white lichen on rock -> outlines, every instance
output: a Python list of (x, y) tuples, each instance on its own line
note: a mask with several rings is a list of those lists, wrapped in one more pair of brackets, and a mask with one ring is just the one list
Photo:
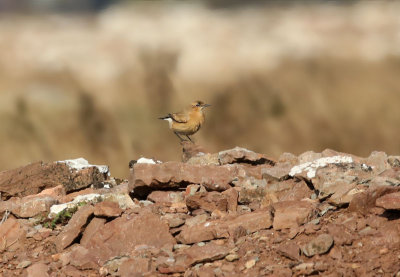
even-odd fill
[(139, 164), (158, 164), (162, 162), (157, 160), (156, 160), (142, 157), (138, 159), (137, 162)]
[(307, 177), (309, 178), (313, 178), (316, 176), (316, 172), (318, 168), (324, 167), (330, 164), (352, 163), (353, 161), (352, 157), (348, 156), (333, 156), (331, 157), (326, 157), (315, 160), (314, 161), (305, 163), (295, 166), (290, 170), (289, 175), (293, 177), (297, 174), (299, 174), (304, 171), (307, 171)]
[(85, 202), (88, 203), (95, 203), (100, 202), (104, 200), (104, 195), (96, 194), (86, 194), (84, 195), (79, 195), (75, 197), (73, 201), (61, 204), (51, 206), (50, 211), (48, 216), (49, 218), (53, 218), (58, 214), (66, 209), (71, 208), (73, 208), (79, 205), (79, 203)]
[(95, 165), (89, 164), (89, 163), (86, 159), (82, 158), (79, 158), (75, 159), (60, 161), (56, 162), (59, 163), (64, 163), (70, 167), (70, 168), (78, 171), (86, 168), (93, 167), (97, 167), (100, 173), (102, 173), (110, 175), (109, 169), (107, 165)]

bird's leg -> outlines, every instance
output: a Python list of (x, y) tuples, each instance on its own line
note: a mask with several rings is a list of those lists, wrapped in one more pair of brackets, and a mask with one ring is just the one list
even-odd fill
[(179, 138), (181, 142), (184, 141), (186, 141), (181, 137), (179, 136), (177, 132), (174, 131), (175, 135)]
[(186, 136), (190, 141), (190, 142), (194, 143), (191, 138), (187, 135)]

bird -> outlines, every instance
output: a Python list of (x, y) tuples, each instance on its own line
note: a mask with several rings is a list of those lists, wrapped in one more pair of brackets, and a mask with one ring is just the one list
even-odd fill
[(206, 104), (202, 101), (196, 101), (191, 103), (188, 107), (181, 112), (174, 113), (170, 113), (166, 116), (158, 118), (169, 122), (169, 127), (181, 141), (187, 141), (183, 138), (180, 136), (186, 136), (189, 141), (193, 143), (192, 139), (188, 136), (195, 134), (201, 127), (205, 119), (204, 108), (211, 106), (212, 105)]

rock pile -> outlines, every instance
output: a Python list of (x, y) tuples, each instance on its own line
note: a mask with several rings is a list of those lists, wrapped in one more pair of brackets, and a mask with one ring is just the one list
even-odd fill
[(184, 143), (183, 162), (162, 162), (144, 158), (130, 162), (130, 180), (120, 180), (110, 177), (107, 166), (92, 166), (82, 159), (51, 163), (36, 163), (20, 168), (0, 173), (0, 213), (3, 219), (0, 224), (0, 273), (4, 276), (18, 275), (33, 276), (268, 276), (303, 276), (320, 274), (326, 276), (400, 276), (400, 157), (388, 156), (382, 152), (374, 152), (367, 159), (327, 149), (321, 153), (307, 152), (299, 156), (285, 153), (276, 161), (265, 156), (239, 147), (213, 154), (203, 152), (196, 146)]

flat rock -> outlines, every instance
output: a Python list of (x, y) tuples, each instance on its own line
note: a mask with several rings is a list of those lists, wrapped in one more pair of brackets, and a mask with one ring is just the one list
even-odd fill
[(292, 260), (297, 261), (300, 259), (300, 248), (296, 243), (292, 242), (288, 242), (288, 243), (280, 245), (277, 249), (278, 253)]
[(50, 276), (48, 273), (48, 267), (46, 264), (42, 263), (36, 263), (27, 268), (27, 277), (45, 277)]
[(83, 227), (87, 224), (89, 217), (94, 213), (94, 207), (90, 205), (87, 205), (80, 208), (71, 218), (60, 234), (56, 238), (55, 244), (57, 251), (61, 251), (65, 248), (69, 246), (79, 235), (83, 231)]
[[(86, 261), (82, 260), (82, 255), (73, 255), (71, 262), (78, 264), (82, 263), (87, 264), (91, 262), (101, 265), (106, 261), (112, 257), (118, 256), (129, 255), (137, 246), (141, 245), (147, 247), (163, 248), (167, 250), (171, 251), (176, 242), (170, 233), (168, 225), (157, 215), (147, 210), (143, 210), (138, 214), (125, 214), (101, 226), (85, 243), (85, 247), (90, 255), (86, 258)], [(79, 252), (85, 252), (81, 248)]]
[(97, 203), (94, 207), (94, 215), (100, 217), (115, 217), (120, 216), (123, 210), (120, 208), (118, 203), (110, 201), (102, 201), (104, 202)]
[(188, 164), (197, 165), (220, 165), (218, 158), (218, 153), (212, 153), (214, 154), (209, 153), (203, 154), (204, 153), (200, 153), (197, 155), (192, 157), (188, 160), (187, 161)]
[(389, 193), (383, 196), (378, 198), (376, 201), (376, 206), (381, 207), (387, 210), (400, 210), (400, 192), (396, 192), (392, 193)]
[(30, 196), (24, 197), (22, 199), (13, 197), (7, 201), (0, 201), (0, 215), (7, 210), (16, 216), (21, 218), (25, 218), (34, 217), (41, 214), (48, 213), (50, 209), (50, 207), (58, 202), (55, 198), (45, 195), (34, 195)]
[(273, 204), (274, 212), (273, 228), (277, 230), (288, 228), (294, 228), (299, 226), (311, 220), (314, 215), (315, 215), (316, 211), (316, 204), (306, 201), (282, 201)]
[(147, 164), (143, 163), (134, 165), (130, 172), (130, 182), (129, 184), (130, 190), (141, 197), (146, 196), (152, 191), (157, 190), (184, 188), (189, 184), (200, 184), (207, 188), (207, 190), (218, 191), (223, 191), (230, 188), (230, 183), (235, 179), (238, 174), (238, 168), (230, 165), (220, 166), (208, 165), (204, 166), (198, 165), (193, 165), (177, 162), (165, 162), (167, 163), (155, 164)]
[(210, 262), (217, 260), (222, 259), (229, 254), (230, 249), (227, 247), (222, 245), (218, 245), (214, 243), (210, 242), (212, 243), (207, 243), (206, 245), (202, 246), (195, 245), (189, 248), (184, 250), (183, 253), (186, 257), (188, 266), (194, 265), (199, 263)]
[(72, 191), (87, 187), (92, 184), (96, 184), (105, 180), (107, 176), (107, 172), (103, 172), (96, 166), (89, 166), (80, 168), (74, 167), (65, 162), (59, 162), (49, 163), (37, 162), (26, 166), (6, 171), (0, 172), (0, 190), (2, 199), (5, 200), (12, 196), (16, 196), (21, 197), (40, 193), (42, 190), (61, 185), (65, 188), (66, 192)]
[(193, 194), (195, 195), (190, 195), (186, 197), (186, 204), (189, 210), (203, 209), (203, 210), (211, 212), (217, 209), (221, 211), (227, 211), (228, 207), (228, 201), (227, 196), (221, 193), (214, 191), (212, 192), (200, 192)]
[(136, 257), (134, 258), (128, 259), (122, 262), (122, 263), (118, 270), (118, 276), (124, 277), (137, 276), (141, 276), (146, 273), (150, 271), (150, 262), (149, 258)]
[(245, 214), (217, 220), (209, 221), (191, 226), (185, 226), (177, 237), (178, 241), (185, 244), (198, 243), (196, 242), (206, 241), (218, 238), (226, 238), (233, 235), (238, 228), (242, 228), (247, 233), (252, 233), (264, 229), (270, 228), (272, 224), (272, 215), (269, 209), (259, 210), (255, 212)]
[(257, 153), (241, 147), (235, 147), (235, 148), (219, 152), (218, 155), (218, 159), (221, 165), (227, 164), (238, 163), (263, 164), (267, 164), (274, 165), (275, 163), (276, 162), (271, 159), (266, 157), (265, 155)]
[(312, 240), (302, 248), (302, 252), (308, 257), (311, 257), (317, 254), (323, 254), (329, 251), (332, 246), (334, 241), (332, 237), (328, 234), (322, 234)]
[(7, 220), (0, 225), (0, 252), (3, 252), (4, 250), (13, 251), (11, 250), (21, 249), (24, 247), (24, 243), (26, 235), (26, 233), (21, 225), (16, 219), (12, 218), (8, 218)]
[(80, 241), (80, 244), (83, 246), (87, 246), (88, 241), (102, 228), (103, 228), (106, 222), (106, 219), (104, 218), (98, 218), (96, 217), (92, 219), (85, 229), (85, 230)]
[(175, 203), (182, 202), (184, 199), (183, 194), (182, 192), (172, 191), (152, 191), (147, 197), (147, 199), (156, 203), (170, 204)]

